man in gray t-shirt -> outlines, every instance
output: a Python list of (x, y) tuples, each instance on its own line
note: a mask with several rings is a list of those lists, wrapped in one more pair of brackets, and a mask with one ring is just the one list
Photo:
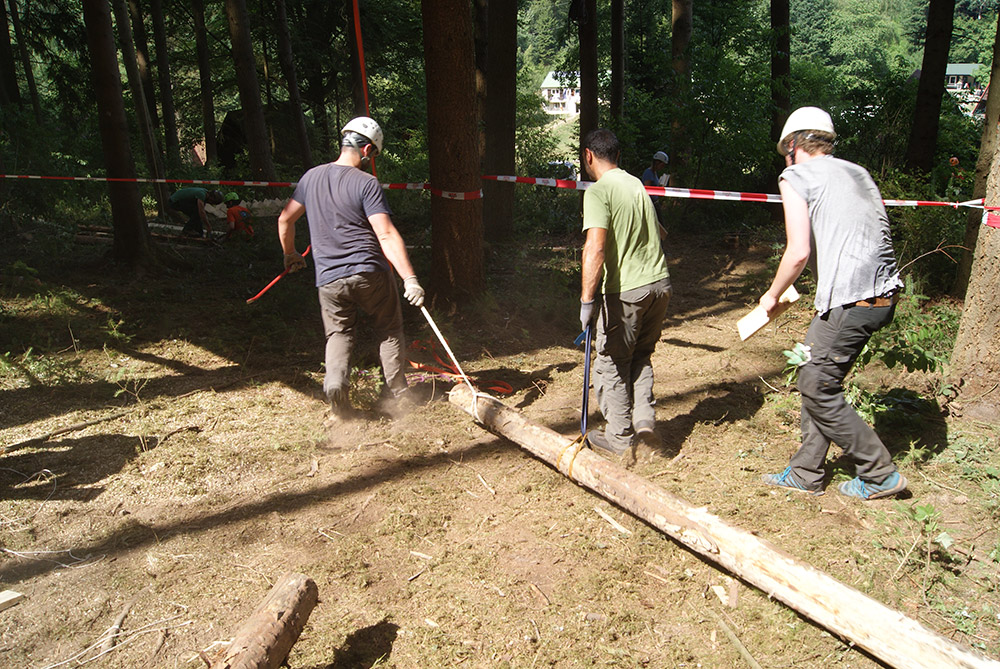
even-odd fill
[(319, 298), (326, 339), (324, 391), (330, 404), (331, 419), (338, 420), (351, 416), (349, 396), (350, 358), (359, 309), (371, 316), (379, 347), (380, 362), (387, 388), (395, 399), (403, 399), (407, 392), (401, 306), (392, 268), (403, 278), (404, 297), (414, 306), (422, 307), (425, 292), (418, 282), (402, 238), (390, 218), (391, 212), (377, 178), (363, 170), (382, 149), (383, 130), (369, 117), (357, 117), (346, 124), (342, 132), (341, 153), (336, 161), (312, 168), (303, 176), (278, 219), (279, 239), (283, 248), (285, 269), (290, 273), (305, 267), (305, 261), (295, 248), (295, 223), (303, 214), (307, 214)]
[(824, 462), (831, 442), (837, 443), (855, 464), (857, 476), (837, 487), (842, 494), (866, 500), (894, 495), (906, 489), (907, 481), (897, 470), (885, 445), (844, 398), (842, 382), (871, 336), (892, 321), (898, 291), (902, 287), (892, 247), (888, 221), (880, 193), (867, 171), (858, 165), (831, 156), (835, 132), (829, 113), (815, 107), (803, 107), (790, 114), (777, 147), (787, 164), (779, 179), (786, 225), (787, 244), (773, 282), (759, 303), (770, 315), (780, 296), (810, 263), (816, 277), (815, 314), (805, 338), (811, 359), (799, 368), (798, 385), (802, 399), (801, 421), (802, 443), (783, 472), (762, 477), (767, 484), (818, 495), (824, 493)]

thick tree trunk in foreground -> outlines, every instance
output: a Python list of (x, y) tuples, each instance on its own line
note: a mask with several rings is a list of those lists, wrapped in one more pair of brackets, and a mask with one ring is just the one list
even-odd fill
[(143, 91), (153, 127), (159, 127), (159, 123), (155, 93), (150, 65), (150, 58), (147, 34), (145, 28), (144, 16), (140, 4), (140, 0), (128, 0), (128, 6), (136, 52), (136, 59)]
[[(476, 93), (474, 83), (472, 8), (468, 0), (421, 0), (428, 116), (429, 173), (432, 188), (457, 193), (475, 193), (481, 189), (477, 143)], [(482, 210), (482, 198), (465, 200), (442, 197), (432, 193), (431, 208), (432, 230), (432, 268), (431, 283), (437, 295), (451, 302), (464, 301), (482, 292), (484, 288)]]
[(303, 574), (287, 573), (280, 578), (254, 612), (244, 623), (236, 634), (232, 643), (210, 664), (210, 669), (277, 669), (287, 657), (292, 647), (299, 637), (313, 609), (318, 601), (318, 590), (314, 581)]
[(579, 156), (581, 168), (584, 164), (582, 143), (587, 134), (599, 127), (598, 92), (598, 58), (596, 0), (581, 0), (583, 11), (576, 19), (578, 24), (580, 78), (579, 82), (580, 98), (579, 114), (580, 152)]
[[(790, 11), (789, 0), (770, 0), (770, 19), (772, 35), (771, 52), (771, 141), (774, 145), (781, 139), (779, 135), (790, 112)], [(773, 185), (784, 166), (784, 159), (774, 151), (772, 161), (773, 169), (767, 183)], [(780, 207), (771, 209), (780, 220), (781, 214)]]
[(906, 154), (906, 164), (909, 169), (930, 172), (937, 144), (942, 98), (944, 94), (946, 72), (952, 34), (955, 0), (930, 0), (924, 43), (924, 50), (913, 121)]
[(610, 103), (610, 116), (616, 127), (621, 122), (624, 105), (625, 53), (624, 44), (624, 0), (611, 0), (611, 80)]
[(214, 165), (218, 159), (215, 117), (211, 74), (210, 55), (205, 24), (203, 0), (192, 0), (192, 11), (194, 19), (196, 49), (199, 73), (199, 82), (203, 130), (205, 138), (205, 165)]
[(269, 137), (264, 118), (248, 20), (245, 0), (225, 0), (225, 5), (244, 120), (244, 130), (246, 137), (252, 178), (258, 180), (276, 181), (276, 177), (270, 147)]
[[(93, 82), (97, 101), (102, 149), (108, 177), (135, 179), (135, 168), (129, 140), (128, 125), (122, 98), (122, 91), (117, 53), (113, 32), (108, 0), (83, 0), (83, 10), (87, 41), (92, 67)], [(109, 182), (108, 186), (114, 230), (113, 254), (115, 259), (127, 263), (134, 268), (145, 266), (153, 260), (152, 242), (143, 212), (137, 184), (133, 181), (123, 182)]]
[[(486, 71), (485, 137), (484, 174), (499, 175), (515, 175), (516, 119), (516, 56), (517, 0), (490, 0), (488, 10), (488, 45)], [(482, 182), (484, 197), (483, 221), (486, 237), (492, 241), (509, 240), (513, 235), (513, 209), (515, 183), (486, 180)]]
[(519, 412), (490, 397), (476, 396), (464, 385), (451, 390), (449, 401), (474, 416), (482, 425), (495, 434), (510, 439), (580, 485), (594, 491), (673, 538), (686, 547), (736, 575), (829, 630), (894, 667), (937, 669), (941, 667), (1000, 668), (1000, 664), (956, 643), (786, 553), (769, 542), (749, 532), (731, 526), (703, 508), (698, 508), (587, 449), (577, 449), (572, 439), (529, 421)]
[(685, 121), (691, 80), (688, 50), (693, 28), (692, 0), (672, 0), (672, 31), (671, 50), (673, 69), (673, 96), (675, 107), (675, 113), (671, 128), (671, 186), (682, 185), (688, 181), (686, 172), (689, 162), (690, 149)]
[[(973, 198), (985, 198), (987, 181), (994, 154), (998, 145), (1000, 114), (1000, 14), (998, 14), (998, 22), (995, 36), (990, 81), (998, 82), (998, 86), (989, 86), (985, 108), (985, 119), (975, 171), (973, 194)], [(965, 236), (963, 243), (964, 247), (952, 291), (957, 297), (965, 297), (968, 286), (979, 232), (982, 225), (982, 211), (973, 208), (968, 211)]]
[[(958, 402), (965, 415), (987, 421), (1000, 422), (1000, 389), (997, 382), (1000, 377), (1000, 351), (997, 346), (1000, 329), (1000, 270), (1000, 228), (982, 226), (979, 232), (966, 296), (950, 365), (950, 377), (963, 383)], [(989, 207), (1000, 206), (1000, 153), (995, 151), (986, 191), (988, 195), (985, 204)]]

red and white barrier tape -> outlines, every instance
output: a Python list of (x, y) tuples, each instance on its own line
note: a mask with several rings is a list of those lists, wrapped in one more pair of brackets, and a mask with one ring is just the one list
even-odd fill
[[(0, 178), (31, 180), (57, 180), (103, 182), (118, 182), (267, 187), (294, 187), (298, 182), (282, 182), (260, 181), (130, 178), (57, 176), (23, 175), (0, 174)], [(780, 203), (782, 198), (777, 194), (645, 186), (646, 191), (652, 195), (688, 199), (701, 199), (729, 201)], [(594, 182), (561, 179), (494, 175), (485, 175), (481, 178), (501, 182), (520, 183), (584, 191)], [(444, 191), (433, 187), (427, 183), (382, 183), (382, 189), (395, 190), (428, 190), (433, 196), (456, 200), (475, 200), (483, 197), (482, 190), (465, 192)], [(950, 202), (915, 200), (891, 200), (882, 200), (886, 206), (902, 206), (911, 207), (924, 206), (985, 208), (983, 198), (960, 202)], [(1000, 210), (990, 206), (989, 210)]]
[(984, 211), (982, 219), (982, 224), (989, 227), (996, 228), (1000, 229), (1000, 215), (992, 213), (989, 211)]

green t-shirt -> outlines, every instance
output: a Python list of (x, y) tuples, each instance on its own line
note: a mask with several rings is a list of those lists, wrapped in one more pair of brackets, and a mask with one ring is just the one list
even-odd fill
[(640, 180), (618, 167), (607, 172), (584, 192), (584, 231), (593, 228), (608, 229), (608, 235), (605, 250), (604, 270), (601, 288), (603, 294), (619, 293), (646, 285), (668, 277), (668, 270), (660, 242), (658, 223), (655, 209)]

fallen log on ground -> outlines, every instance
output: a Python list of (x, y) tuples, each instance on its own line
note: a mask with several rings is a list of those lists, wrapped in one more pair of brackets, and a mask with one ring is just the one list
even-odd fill
[(226, 650), (219, 654), (210, 664), (210, 669), (276, 669), (287, 657), (292, 647), (299, 637), (311, 612), (318, 601), (318, 588), (313, 580), (303, 574), (289, 573), (282, 576), (250, 617), (243, 624)]
[(893, 667), (937, 669), (944, 666), (973, 669), (1000, 669), (1000, 663), (957, 643), (783, 551), (766, 540), (727, 524), (704, 508), (699, 508), (584, 447), (573, 439), (530, 421), (519, 412), (482, 393), (474, 396), (469, 386), (455, 386), (448, 400), (469, 413), (489, 431), (514, 442), (582, 486), (592, 490), (696, 552), (842, 638)]

